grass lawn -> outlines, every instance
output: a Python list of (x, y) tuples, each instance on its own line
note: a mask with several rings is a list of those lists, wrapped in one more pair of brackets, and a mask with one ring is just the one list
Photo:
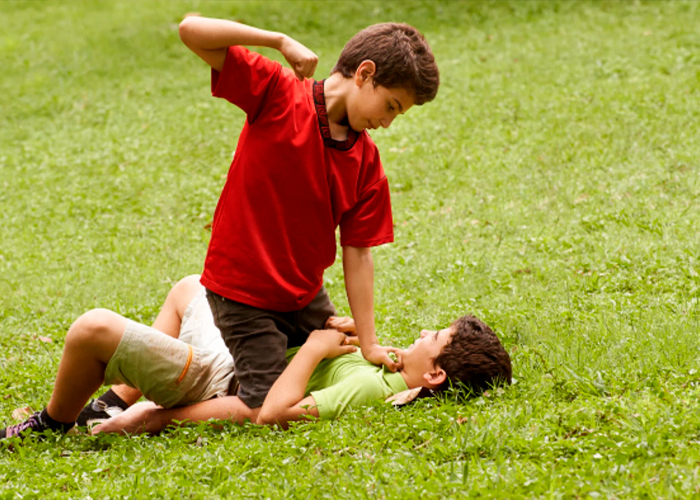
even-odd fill
[[(513, 356), (515, 385), (464, 404), (424, 400), (399, 412), (382, 403), (350, 412), (342, 420), (299, 425), (286, 432), (268, 428), (226, 426), (223, 432), (206, 425), (178, 429), (156, 437), (87, 436), (31, 442), (12, 451), (0, 445), (0, 498), (479, 498), (700, 498), (700, 124), (700, 2), (507, 2), (413, 1), (391, 2), (3, 1), (0, 5), (0, 383), (0, 423), (13, 423), (12, 410), (28, 405), (39, 410), (48, 400), (67, 328), (80, 313), (103, 306), (140, 321), (152, 322), (170, 286), (184, 275), (201, 272), (213, 213), (244, 116), (226, 101), (210, 98), (208, 68), (179, 41), (176, 26), (186, 12), (233, 19), (290, 34), (320, 56), (317, 79), (327, 75), (347, 38), (370, 23), (394, 20), (410, 22), (424, 31), (436, 54), (443, 82), (436, 100), (397, 119), (390, 129), (373, 132), (392, 188), (396, 243), (375, 249), (377, 329), (384, 344), (407, 345), (422, 327), (443, 327), (456, 317), (472, 311), (494, 327)], [(340, 309), (348, 313), (339, 263), (326, 272), (326, 284)]]

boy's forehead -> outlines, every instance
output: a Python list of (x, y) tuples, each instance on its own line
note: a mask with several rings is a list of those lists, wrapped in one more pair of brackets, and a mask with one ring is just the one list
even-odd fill
[(455, 330), (454, 326), (451, 325), (441, 330), (439, 330), (439, 334), (445, 336), (447, 342), (449, 342), (454, 334)]

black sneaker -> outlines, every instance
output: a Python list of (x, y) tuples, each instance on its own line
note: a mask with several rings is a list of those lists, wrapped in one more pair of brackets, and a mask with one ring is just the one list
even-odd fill
[(5, 438), (10, 438), (18, 436), (22, 438), (26, 437), (30, 434), (35, 433), (42, 433), (50, 429), (48, 426), (41, 418), (41, 412), (36, 412), (23, 422), (15, 425), (9, 426), (7, 428), (0, 430), (0, 439)]
[(91, 428), (103, 422), (124, 412), (122, 408), (118, 406), (108, 406), (108, 404), (99, 399), (92, 399), (82, 410), (77, 419), (77, 425), (80, 426)]

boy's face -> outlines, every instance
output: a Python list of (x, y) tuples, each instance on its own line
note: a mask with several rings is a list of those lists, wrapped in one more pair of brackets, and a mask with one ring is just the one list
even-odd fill
[(419, 338), (414, 341), (407, 349), (403, 350), (400, 356), (403, 363), (403, 371), (410, 376), (421, 376), (435, 370), (434, 361), (443, 350), (452, 338), (454, 331), (452, 327), (439, 330), (422, 330)]
[[(388, 88), (381, 85), (375, 86), (371, 76), (374, 66), (371, 61), (367, 61), (359, 67), (354, 79), (355, 85), (352, 92), (347, 101), (347, 114), (350, 127), (359, 132), (366, 129), (387, 128), (399, 114), (405, 113), (414, 103), (414, 98), (411, 92), (402, 88)], [(367, 63), (372, 63), (368, 70), (363, 66)]]

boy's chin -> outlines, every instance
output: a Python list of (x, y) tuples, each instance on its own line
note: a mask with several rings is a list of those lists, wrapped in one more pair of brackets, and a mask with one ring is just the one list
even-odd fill
[(361, 123), (357, 123), (356, 120), (352, 119), (352, 121), (349, 117), (345, 117), (347, 118), (340, 123), (340, 124), (348, 127), (358, 133), (363, 131), (367, 127), (361, 126)]

